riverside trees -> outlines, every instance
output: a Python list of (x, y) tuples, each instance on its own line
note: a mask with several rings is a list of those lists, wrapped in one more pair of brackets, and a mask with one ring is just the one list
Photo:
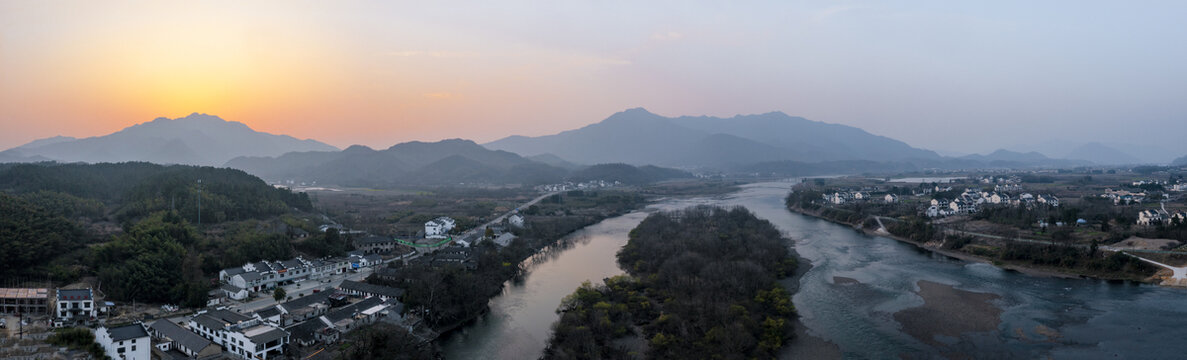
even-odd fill
[(558, 312), (562, 313), (545, 354), (545, 359), (623, 358), (636, 349), (622, 344), (647, 341), (647, 358), (731, 358), (772, 357), (789, 337), (795, 313), (789, 293), (775, 281), (791, 274), (796, 264), (779, 232), (769, 223), (740, 208), (695, 207), (681, 211), (651, 215), (630, 233), (630, 240), (618, 254), (618, 263), (629, 275), (606, 279), (603, 285), (585, 284), (563, 300)]

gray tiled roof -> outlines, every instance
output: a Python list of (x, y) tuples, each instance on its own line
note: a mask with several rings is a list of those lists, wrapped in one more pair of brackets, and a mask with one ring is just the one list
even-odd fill
[(405, 291), (404, 289), (366, 283), (352, 281), (350, 280), (342, 280), (344, 281), (337, 287), (344, 290), (351, 290), (361, 292), (365, 294), (385, 296), (386, 297), (399, 297), (403, 295)]
[(59, 289), (57, 292), (58, 300), (92, 300), (92, 293), (90, 289)]
[(327, 301), (332, 292), (330, 291), (321, 291), (321, 292), (297, 298), (293, 300), (280, 304), (290, 311), (296, 309), (306, 307), (315, 304), (321, 304)]
[(298, 259), (293, 258), (295, 259), (286, 260), (279, 263), (287, 269), (292, 269), (302, 267), (303, 263)]
[(211, 341), (166, 319), (156, 321), (152, 324), (151, 328), (162, 335), (171, 339), (180, 346), (195, 352), (199, 352), (212, 344)]
[(262, 276), (260, 272), (248, 272), (240, 275), (245, 281), (249, 282), (262, 278)]
[(141, 324), (134, 324), (108, 329), (108, 332), (112, 341), (121, 341), (149, 336)]
[(383, 304), (382, 300), (376, 297), (372, 297), (359, 302), (343, 307), (336, 311), (327, 314), (324, 316), (332, 322), (337, 322), (351, 317), (356, 313), (360, 311), (366, 310), (372, 307)]
[(255, 312), (262, 318), (266, 318), (279, 315), (281, 311), (274, 306)]
[(280, 329), (274, 328), (272, 330), (253, 336), (249, 337), (253, 343), (258, 344), (265, 344), (272, 341), (283, 338), (288, 335), (285, 331)]

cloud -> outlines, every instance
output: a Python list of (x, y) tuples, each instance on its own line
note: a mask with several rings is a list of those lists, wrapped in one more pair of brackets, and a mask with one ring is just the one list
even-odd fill
[(685, 36), (681, 33), (673, 31), (666, 32), (658, 32), (651, 35), (651, 39), (657, 41), (674, 41), (682, 39)]
[(454, 97), (455, 96), (451, 93), (445, 92), (436, 92), (432, 93), (425, 93), (422, 95), (426, 98), (431, 99), (449, 99)]

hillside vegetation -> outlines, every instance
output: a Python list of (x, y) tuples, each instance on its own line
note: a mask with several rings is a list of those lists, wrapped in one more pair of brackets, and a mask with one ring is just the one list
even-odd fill
[[(339, 254), (349, 249), (349, 240), (318, 233), (295, 242), (294, 229), (312, 230), (312, 225), (290, 216), (296, 212), (313, 210), (308, 195), (274, 187), (239, 170), (189, 166), (164, 166), (145, 163), (96, 164), (39, 164), (0, 165), (0, 254), (5, 260), (0, 266), (0, 275), (16, 280), (49, 278), (59, 283), (72, 282), (83, 276), (97, 276), (111, 299), (198, 305), (204, 305), (210, 277), (222, 268), (264, 259), (273, 260), (295, 256), (295, 247), (315, 256)], [(203, 232), (196, 226), (200, 195)]]

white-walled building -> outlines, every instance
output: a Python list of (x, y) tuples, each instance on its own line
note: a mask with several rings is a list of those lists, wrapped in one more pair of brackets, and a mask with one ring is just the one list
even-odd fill
[(149, 335), (141, 323), (112, 328), (100, 327), (94, 330), (95, 336), (95, 340), (105, 351), (107, 355), (113, 359), (134, 360), (150, 360), (152, 344)]
[(425, 223), (425, 236), (428, 237), (443, 236), (455, 227), (455, 222), (452, 218), (446, 217), (440, 217)]
[(273, 359), (282, 357), (284, 345), (288, 343), (289, 334), (278, 327), (266, 323), (258, 317), (251, 317), (224, 310), (203, 311), (189, 320), (189, 325), (191, 329), (207, 339), (221, 346), (225, 351), (241, 357), (252, 359)]
[(508, 223), (513, 226), (520, 228), (524, 227), (525, 223), (525, 219), (522, 215), (518, 214), (512, 214), (508, 219)]
[(86, 319), (95, 317), (97, 313), (92, 290), (88, 288), (84, 289), (57, 289), (57, 297), (56, 314), (59, 319), (70, 319), (79, 318)]

